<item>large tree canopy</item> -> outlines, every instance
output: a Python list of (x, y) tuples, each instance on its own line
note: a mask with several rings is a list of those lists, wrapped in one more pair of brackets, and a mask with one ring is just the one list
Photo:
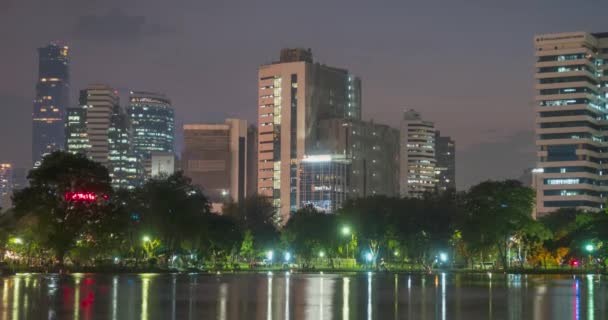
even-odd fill
[[(82, 235), (89, 228), (100, 223), (106, 214), (111, 211), (111, 196), (112, 192), (108, 170), (100, 164), (92, 161), (81, 155), (75, 155), (63, 152), (55, 152), (45, 157), (39, 168), (31, 170), (28, 176), (29, 187), (17, 192), (13, 198), (16, 213), (20, 216), (32, 215), (38, 219), (38, 223), (46, 228), (49, 235), (47, 245), (53, 248), (56, 257), (61, 263), (67, 251), (75, 244), (76, 238)], [(87, 200), (72, 200), (67, 196), (71, 193), (85, 193), (95, 195)]]

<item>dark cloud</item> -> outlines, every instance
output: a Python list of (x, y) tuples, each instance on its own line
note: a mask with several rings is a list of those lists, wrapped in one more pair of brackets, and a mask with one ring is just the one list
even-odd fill
[(74, 35), (78, 38), (86, 40), (126, 41), (135, 41), (147, 36), (155, 36), (175, 32), (172, 28), (160, 24), (148, 22), (145, 16), (130, 15), (118, 9), (113, 9), (102, 15), (86, 15), (79, 17), (74, 27)]
[(524, 170), (535, 166), (536, 152), (534, 136), (534, 132), (530, 130), (519, 131), (494, 142), (488, 142), (474, 145), (462, 150), (458, 149), (458, 140), (457, 143), (456, 161), (457, 167), (457, 180), (458, 188), (462, 190), (482, 181), (490, 179), (504, 179), (511, 178), (515, 179), (521, 176)]

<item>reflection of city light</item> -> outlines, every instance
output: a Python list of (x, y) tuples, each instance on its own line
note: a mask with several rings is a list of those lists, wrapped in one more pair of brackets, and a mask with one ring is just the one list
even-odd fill
[(395, 317), (399, 314), (398, 311), (398, 303), (399, 299), (398, 294), (399, 291), (398, 290), (399, 286), (398, 281), (398, 276), (396, 273), (394, 276), (394, 313)]
[(442, 314), (442, 320), (446, 320), (446, 275), (445, 273), (441, 273), (441, 296), (442, 300), (441, 304), (442, 308), (441, 312)]
[(2, 319), (8, 319), (8, 285), (9, 287), (8, 279), (4, 279), (3, 283), (2, 292), (2, 306), (4, 306), (2, 309)]
[(226, 283), (222, 283), (219, 287), (219, 306), (219, 310), (218, 319), (222, 320), (226, 320), (227, 314), (227, 302), (228, 290), (228, 286)]
[(268, 320), (272, 320), (272, 274), (270, 271), (269, 273), (267, 285), (267, 318)]
[(368, 274), (368, 288), (367, 293), (368, 297), (367, 312), (368, 320), (371, 320), (372, 318), (372, 276), (371, 272), (369, 273)]
[(343, 281), (343, 305), (342, 309), (343, 319), (346, 320), (350, 319), (349, 314), (349, 307), (350, 283), (350, 279), (344, 276)]
[(80, 307), (80, 283), (82, 276), (82, 274), (78, 273), (74, 273), (73, 275), (75, 283), (74, 286), (74, 310), (73, 319), (79, 319)]
[(589, 274), (588, 276), (587, 274), (587, 286), (588, 290), (587, 299), (587, 312), (588, 320), (594, 320), (595, 311), (594, 308), (594, 276)]
[(290, 273), (286, 271), (285, 282), (285, 319), (290, 319)]
[(580, 280), (576, 279), (574, 284), (573, 311), (573, 319), (578, 320), (580, 319), (580, 292), (579, 281)]
[(143, 320), (147, 320), (148, 318), (148, 299), (149, 285), (150, 279), (146, 277), (142, 278), (142, 296), (141, 315), (141, 319)]
[(19, 299), (21, 295), (20, 294), (20, 277), (15, 277), (17, 278), (14, 278), (13, 301), (13, 312), (12, 319), (19, 319)]
[(112, 320), (116, 320), (117, 318), (117, 301), (118, 281), (118, 277), (116, 276), (113, 277), (112, 288)]
[(321, 277), (319, 283), (319, 290), (320, 294), (318, 295), (319, 297), (319, 319), (324, 319), (324, 314), (323, 316), (324, 308), (324, 299), (325, 301), (324, 292), (324, 279), (325, 278)]

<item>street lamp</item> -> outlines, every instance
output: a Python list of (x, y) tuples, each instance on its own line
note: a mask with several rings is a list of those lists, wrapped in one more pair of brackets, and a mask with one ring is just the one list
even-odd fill
[(320, 258), (324, 257), (325, 253), (322, 251), (319, 252), (319, 257), (322, 257)]
[(144, 241), (142, 242), (150, 242), (151, 240), (151, 238), (150, 237), (146, 235), (147, 236), (143, 236), (142, 240)]
[(448, 255), (445, 253), (443, 252), (439, 254), (439, 257), (440, 261), (444, 263), (448, 261)]
[(347, 235), (351, 234), (351, 230), (350, 227), (346, 226), (343, 226), (341, 230), (343, 235)]
[(22, 239), (18, 237), (14, 238), (12, 238), (11, 241), (12, 243), (17, 244), (23, 244), (23, 239)]
[(365, 257), (367, 261), (367, 262), (371, 262), (373, 258), (373, 256), (371, 252), (368, 252)]
[(594, 250), (594, 246), (592, 244), (588, 244), (585, 246), (585, 250), (588, 252), (593, 252)]
[[(351, 235), (351, 243), (354, 236), (351, 231), (351, 228), (348, 226), (343, 226), (341, 230), (342, 234), (342, 235), (347, 236), (347, 235)], [(349, 248), (350, 242), (347, 242), (346, 247), (346, 256), (348, 259), (349, 255)]]
[(291, 259), (291, 253), (289, 252), (285, 252), (284, 257), (286, 263), (288, 263)]

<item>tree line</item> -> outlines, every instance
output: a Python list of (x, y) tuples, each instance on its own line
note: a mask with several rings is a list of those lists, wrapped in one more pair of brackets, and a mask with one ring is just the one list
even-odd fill
[(301, 268), (326, 267), (348, 267), (416, 269), (428, 270), (437, 267), (488, 268), (541, 268), (591, 266), (605, 269), (608, 250), (608, 216), (603, 212), (585, 212), (567, 208), (537, 219), (533, 217), (534, 191), (515, 180), (483, 182), (464, 192), (449, 191), (439, 194), (429, 194), (420, 199), (377, 196), (349, 200), (336, 214), (326, 214), (309, 207), (300, 209), (285, 223), (279, 220), (271, 203), (263, 197), (251, 196), (238, 203), (225, 203), (222, 215), (212, 213), (210, 203), (202, 191), (180, 172), (164, 177), (152, 179), (136, 190), (112, 190), (110, 174), (106, 168), (80, 155), (56, 152), (46, 156), (41, 166), (28, 173), (29, 187), (14, 193), (13, 207), (0, 217), (0, 260), (35, 267), (69, 264), (76, 266), (115, 266), (200, 267), (204, 265), (222, 268), (243, 266), (296, 264)]

